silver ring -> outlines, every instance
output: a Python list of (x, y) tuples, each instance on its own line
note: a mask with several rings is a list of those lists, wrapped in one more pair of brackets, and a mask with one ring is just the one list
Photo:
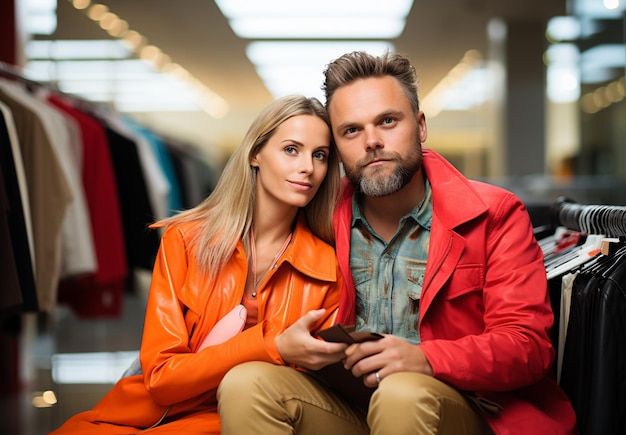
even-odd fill
[(375, 378), (378, 384), (380, 384), (381, 380), (380, 376), (379, 371), (376, 371), (375, 374)]

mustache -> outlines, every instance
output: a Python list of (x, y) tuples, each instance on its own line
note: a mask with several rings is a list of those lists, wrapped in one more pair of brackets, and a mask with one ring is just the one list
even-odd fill
[(387, 152), (378, 150), (368, 154), (366, 157), (358, 162), (358, 167), (363, 167), (376, 160), (398, 160), (399, 156), (397, 153), (391, 152)]

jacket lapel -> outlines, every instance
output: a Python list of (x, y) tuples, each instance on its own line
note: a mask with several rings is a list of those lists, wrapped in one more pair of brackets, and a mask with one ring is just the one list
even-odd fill
[(428, 255), (427, 267), (421, 296), (420, 307), (420, 323), (435, 297), (449, 278), (457, 265), (465, 247), (465, 240), (458, 234), (453, 231), (435, 223), (435, 219), (433, 219), (433, 224), (431, 228), (431, 240), (437, 240), (437, 243), (431, 243)]
[(291, 242), (281, 260), (279, 261), (278, 266), (284, 261), (289, 262), (295, 269), (304, 274), (315, 279), (328, 282), (337, 282), (337, 276), (336, 255), (333, 247), (327, 244), (320, 239), (314, 236), (306, 224), (306, 220), (302, 212), (298, 217)]
[(431, 228), (431, 241), (428, 256), (426, 274), (420, 304), (420, 323), (440, 290), (450, 277), (457, 265), (465, 248), (466, 240), (454, 230), (458, 227), (477, 217), (486, 211), (487, 207), (471, 185), (470, 181), (460, 174), (456, 169), (440, 156), (431, 150), (425, 148), (423, 152), (425, 173), (431, 184), (433, 203), (433, 216)]

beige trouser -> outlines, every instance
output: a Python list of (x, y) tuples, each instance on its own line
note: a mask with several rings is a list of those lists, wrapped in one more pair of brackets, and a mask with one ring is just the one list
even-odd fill
[(235, 367), (228, 372), (218, 388), (217, 397), (223, 435), (271, 434), (328, 435), (377, 434), (381, 435), (402, 434), (451, 434), (456, 435), (489, 433), (484, 418), (472, 408), (461, 394), (446, 384), (429, 376), (408, 372), (392, 374), (384, 378), (372, 396), (368, 413), (352, 407), (310, 376), (291, 368), (263, 362), (249, 362)]

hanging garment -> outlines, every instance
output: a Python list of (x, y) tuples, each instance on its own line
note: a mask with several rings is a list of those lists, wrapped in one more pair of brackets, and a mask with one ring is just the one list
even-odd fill
[(127, 267), (130, 272), (135, 268), (140, 268), (151, 271), (153, 267), (159, 243), (159, 237), (157, 232), (148, 228), (155, 220), (153, 211), (148, 196), (145, 177), (139, 159), (136, 144), (128, 138), (118, 133), (107, 125), (103, 125), (107, 136), (119, 197), (126, 251)]
[(51, 139), (50, 133), (39, 114), (28, 105), (24, 104), (23, 91), (12, 83), (0, 79), (0, 100), (6, 104), (12, 112), (21, 150), (25, 175), (28, 188), (29, 205), (32, 217), (35, 275), (38, 305), (41, 311), (51, 312), (56, 305), (56, 297), (61, 265), (61, 234), (64, 217), (72, 199), (72, 190), (66, 178)]
[(34, 274), (32, 233), (27, 188), (19, 146), (11, 112), (6, 105), (0, 102), (0, 185), (0, 194), (2, 198), (2, 219), (7, 219), (0, 224), (3, 232), (0, 238), (0, 246), (2, 262), (0, 273), (0, 286), (2, 293), (0, 308), (5, 309), (19, 307), (22, 312), (34, 312), (38, 311), (38, 305)]
[(573, 281), (569, 321), (564, 349), (560, 384), (570, 399), (577, 415), (579, 429), (581, 434), (626, 433), (626, 417), (623, 412), (626, 407), (626, 348), (623, 341), (626, 336), (626, 259), (623, 249), (619, 255), (604, 256), (584, 266)]
[(123, 118), (123, 122), (137, 134), (142, 136), (149, 144), (170, 185), (170, 189), (168, 197), (167, 211), (167, 216), (171, 216), (184, 209), (182, 198), (181, 187), (179, 183), (171, 156), (162, 140), (158, 135), (128, 118)]
[(135, 133), (119, 116), (114, 116), (107, 112), (102, 111), (97, 114), (107, 125), (111, 129), (136, 144), (140, 162), (146, 181), (146, 185), (151, 206), (154, 213), (154, 220), (160, 220), (169, 217), (168, 208), (169, 198), (171, 186), (149, 142), (140, 134)]
[(590, 388), (588, 422), (588, 434), (609, 434), (626, 433), (626, 354), (626, 262), (623, 258), (615, 261), (614, 265), (603, 273), (604, 283), (593, 296), (594, 315), (591, 342), (591, 368), (589, 376)]
[(574, 271), (576, 272), (566, 274), (562, 279), (561, 291), (559, 309), (558, 337), (557, 352), (557, 382), (560, 382), (560, 378), (562, 370), (563, 355), (567, 334), (567, 330), (569, 322), (572, 294), (572, 288), (575, 280), (579, 273), (579, 271)]
[(181, 187), (183, 205), (186, 209), (194, 207), (204, 200), (212, 191), (215, 185), (213, 174), (214, 171), (200, 155), (195, 148), (169, 139), (163, 139), (164, 143), (172, 159), (173, 166)]
[(104, 129), (93, 117), (74, 107), (62, 98), (51, 94), (48, 101), (75, 119), (80, 126), (83, 150), (83, 164), (82, 181), (87, 201), (95, 247), (98, 268), (94, 274), (63, 281), (59, 289), (59, 302), (70, 306), (77, 315), (83, 318), (114, 317), (121, 315), (125, 288), (128, 275), (125, 246), (119, 198), (109, 147)]

